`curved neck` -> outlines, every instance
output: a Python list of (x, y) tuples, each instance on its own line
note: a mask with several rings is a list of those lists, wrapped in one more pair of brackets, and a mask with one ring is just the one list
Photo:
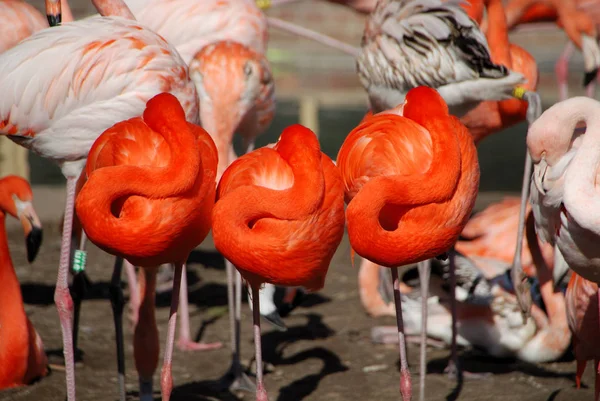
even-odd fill
[[(5, 214), (0, 210), (0, 283), (1, 287), (0, 292), (0, 337), (0, 364), (11, 367), (14, 370), (11, 375), (23, 377), (26, 368), (25, 361), (21, 359), (22, 353), (27, 352), (28, 342), (28, 332), (27, 319), (24, 308), (21, 290), (10, 256), (5, 225)], [(0, 372), (4, 369), (0, 368)]]
[(508, 31), (504, 7), (501, 0), (489, 0), (487, 5), (488, 17), (488, 30), (486, 33), (486, 37), (491, 51), (492, 61), (497, 64), (502, 64), (509, 68), (512, 66), (510, 54), (510, 45), (508, 35)]
[(92, 0), (93, 5), (96, 7), (101, 16), (109, 17), (113, 17), (117, 16), (133, 20), (137, 20), (129, 8), (123, 0)]

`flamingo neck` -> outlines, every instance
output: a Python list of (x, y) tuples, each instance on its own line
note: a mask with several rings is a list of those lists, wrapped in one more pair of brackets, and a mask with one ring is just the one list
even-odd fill
[(489, 0), (487, 8), (488, 14), (488, 30), (486, 34), (487, 39), (491, 52), (492, 61), (498, 64), (502, 64), (509, 68), (512, 66), (510, 54), (510, 45), (508, 35), (508, 31), (504, 7), (501, 0)]
[[(24, 308), (20, 286), (10, 257), (5, 224), (5, 213), (0, 210), (0, 328), (0, 382), (0, 388), (4, 388), (4, 385), (18, 384), (13, 380), (22, 380), (25, 374), (28, 349), (28, 332), (27, 319)], [(5, 383), (6, 379), (10, 382)]]
[[(572, 117), (567, 120), (563, 130), (573, 132), (578, 122), (582, 121), (586, 122), (586, 132), (582, 137), (580, 145), (565, 174), (563, 202), (570, 218), (576, 221), (578, 225), (600, 237), (600, 202), (596, 185), (598, 170), (600, 166), (600, 103), (590, 99), (592, 107), (582, 108), (577, 107)], [(573, 143), (571, 137), (569, 143)]]
[(122, 17), (127, 19), (136, 20), (134, 15), (124, 1), (120, 0), (92, 0), (93, 5), (96, 7), (101, 16), (108, 17)]

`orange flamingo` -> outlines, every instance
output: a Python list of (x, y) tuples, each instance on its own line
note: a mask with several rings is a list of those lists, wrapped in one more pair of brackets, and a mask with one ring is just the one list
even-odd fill
[(313, 291), (321, 289), (332, 257), (343, 236), (344, 228), (344, 205), (342, 180), (333, 162), (321, 151), (317, 137), (311, 130), (299, 125), (294, 125), (285, 129), (273, 148), (265, 147), (240, 157), (225, 171), (217, 189), (217, 200), (213, 213), (213, 237), (216, 248), (235, 266), (252, 289), (253, 313), (257, 379), (256, 401), (267, 401), (267, 393), (264, 387), (261, 354), (259, 288), (264, 282), (285, 286), (301, 286)]
[(149, 100), (143, 116), (118, 123), (103, 133), (90, 149), (85, 171), (87, 180), (77, 197), (76, 206), (77, 215), (89, 239), (106, 252), (125, 258), (134, 265), (146, 268), (142, 281), (144, 295), (134, 336), (134, 352), (142, 386), (144, 399), (152, 397), (151, 380), (158, 359), (158, 335), (153, 316), (153, 295), (157, 266), (171, 262), (176, 264), (166, 348), (161, 376), (162, 400), (168, 400), (172, 389), (171, 364), (182, 267), (193, 248), (203, 241), (210, 229), (212, 207), (214, 203), (217, 156), (214, 142), (203, 129), (186, 121), (184, 112), (178, 100), (170, 94), (162, 93)]
[(475, 202), (479, 179), (479, 170), (475, 146), (466, 128), (454, 117), (449, 114), (448, 107), (436, 90), (419, 86), (407, 93), (405, 102), (394, 109), (368, 118), (348, 135), (338, 154), (337, 163), (345, 183), (348, 233), (352, 247), (359, 255), (381, 265), (391, 268), (397, 316), (401, 366), (400, 392), (405, 400), (411, 400), (412, 388), (406, 357), (397, 266), (418, 262), (443, 254), (453, 246), (467, 221)]
[(573, 333), (573, 338), (575, 357), (577, 361), (576, 386), (580, 389), (581, 382), (581, 378), (585, 370), (588, 360), (594, 360), (594, 368), (596, 372), (595, 387), (595, 400), (598, 401), (600, 394), (600, 353), (597, 346), (597, 340), (600, 335), (600, 328), (598, 318), (599, 303), (598, 292), (599, 287), (597, 283), (590, 281), (573, 272), (567, 288), (566, 297), (566, 304), (569, 327)]
[(40, 221), (32, 205), (32, 192), (29, 183), (21, 177), (13, 176), (8, 176), (0, 179), (0, 318), (0, 390), (30, 384), (33, 380), (48, 375), (47, 360), (42, 341), (35, 329), (25, 314), (20, 286), (11, 260), (5, 224), (6, 213), (21, 221), (25, 234), (28, 261), (32, 262), (36, 256), (42, 241), (42, 229)]

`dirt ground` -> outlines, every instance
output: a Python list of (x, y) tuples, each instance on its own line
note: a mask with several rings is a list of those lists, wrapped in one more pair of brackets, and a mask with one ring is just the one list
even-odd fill
[[(356, 268), (351, 267), (349, 243), (345, 237), (334, 258), (325, 287), (321, 292), (311, 295), (285, 319), (289, 331), (281, 333), (263, 322), (263, 351), (268, 370), (265, 378), (271, 401), (330, 400), (388, 401), (400, 399), (398, 389), (399, 375), (397, 347), (392, 345), (373, 345), (369, 338), (371, 326), (378, 324), (395, 324), (392, 318), (373, 319), (366, 315), (359, 301)], [(589, 366), (584, 378), (584, 388), (576, 390), (574, 386), (575, 363), (569, 353), (561, 362), (533, 365), (511, 360), (497, 360), (470, 350), (462, 350), (463, 367), (472, 372), (494, 372), (490, 377), (478, 380), (466, 380), (460, 386), (443, 373), (450, 351), (430, 348), (428, 353), (427, 400), (593, 400), (593, 368)], [(175, 350), (173, 367), (174, 389), (171, 400), (242, 400), (234, 394), (215, 392), (213, 385), (228, 369), (230, 360), (225, 278), (223, 260), (214, 249), (209, 238), (190, 258), (188, 274), (192, 329), (195, 334), (202, 328), (202, 341), (223, 341), (224, 347), (218, 350), (190, 353)], [(108, 288), (113, 262), (112, 258), (90, 245), (87, 271), (93, 283), (88, 299), (83, 302), (79, 346), (84, 352), (84, 362), (76, 371), (77, 395), (79, 400), (92, 401), (118, 400), (117, 387), (115, 339)], [(44, 242), (37, 259), (31, 266), (26, 263), (22, 233), (12, 224), (10, 228), (10, 249), (22, 287), (28, 315), (41, 336), (49, 353), (59, 353), (62, 346), (59, 322), (53, 299), (54, 283), (59, 256), (60, 238), (56, 221), (44, 225)], [(0, 400), (62, 400), (66, 397), (64, 372), (54, 369), (48, 377), (28, 387), (0, 393)], [(132, 327), (125, 319), (126, 381), (128, 400), (137, 400), (138, 382), (133, 360)], [(242, 318), (242, 359), (246, 367), (253, 355), (250, 311), (244, 304)], [(157, 317), (161, 338), (161, 362), (167, 325), (170, 297), (169, 291), (157, 297)], [(418, 346), (410, 344), (408, 352), (416, 400), (418, 395)], [(159, 366), (155, 375), (155, 399), (159, 399)], [(244, 394), (243, 399), (252, 400), (252, 394)]]

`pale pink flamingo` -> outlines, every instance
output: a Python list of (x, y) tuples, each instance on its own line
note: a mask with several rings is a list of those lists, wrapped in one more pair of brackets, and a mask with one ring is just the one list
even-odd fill
[[(169, 92), (177, 96), (183, 105), (189, 121), (198, 121), (197, 93), (188, 75), (187, 66), (172, 46), (155, 33), (138, 25), (124, 3), (118, 0), (95, 0), (95, 5), (103, 17), (93, 17), (40, 31), (0, 55), (0, 91), (4, 94), (0, 101), (0, 133), (33, 151), (59, 163), (67, 181), (67, 198), (64, 220), (60, 262), (55, 297), (61, 323), (65, 360), (68, 401), (75, 401), (75, 380), (73, 360), (72, 327), (73, 305), (67, 283), (76, 180), (83, 168), (88, 151), (96, 138), (115, 122), (141, 114), (148, 99), (161, 92)], [(59, 20), (60, 2), (57, 10), (49, 11)]]
[[(599, 201), (597, 194), (596, 179), (600, 162), (599, 154), (600, 112), (600, 102), (586, 97), (575, 97), (556, 104), (549, 108), (530, 128), (527, 135), (528, 148), (534, 163), (533, 181), (531, 187), (531, 200), (537, 232), (541, 239), (551, 244), (555, 244), (566, 262), (564, 269), (570, 268), (581, 277), (596, 284), (600, 282), (600, 249), (597, 245), (600, 238), (599, 221)], [(571, 324), (576, 336), (581, 336), (581, 327)], [(555, 268), (554, 274), (555, 279), (565, 273)], [(580, 123), (586, 124), (585, 132), (577, 128)], [(594, 355), (588, 354), (580, 358), (597, 357)], [(596, 290), (597, 296), (600, 296), (600, 291)], [(598, 321), (594, 321), (598, 330)]]

